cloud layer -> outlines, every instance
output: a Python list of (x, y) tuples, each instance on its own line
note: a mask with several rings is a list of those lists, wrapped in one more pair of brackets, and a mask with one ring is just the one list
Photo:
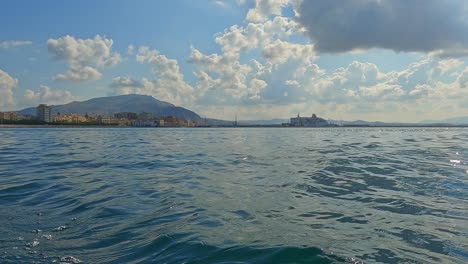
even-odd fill
[(0, 41), (0, 48), (9, 48), (21, 46), (27, 45), (31, 45), (32, 43), (32, 41), (13, 41), (9, 40), (11, 41)]
[(299, 21), (307, 29), (307, 33), (314, 43), (317, 51), (335, 53), (364, 49), (379, 48), (408, 52), (414, 51), (421, 52), (432, 52), (440, 56), (468, 56), (468, 2), (457, 0), (434, 0), (428, 1), (408, 0), (304, 0), (298, 7)]
[(114, 93), (121, 94), (130, 94), (135, 93), (148, 95), (152, 95), (159, 99), (178, 104), (184, 104), (193, 101), (194, 91), (192, 87), (185, 82), (183, 73), (182, 74), (177, 60), (168, 58), (157, 50), (151, 50), (149, 47), (141, 46), (135, 56), (136, 61), (142, 64), (146, 64), (150, 66), (153, 74), (152, 78), (142, 78), (141, 82), (128, 77), (115, 77), (109, 87), (113, 89)]
[(53, 90), (49, 87), (45, 85), (40, 85), (39, 90), (35, 91), (29, 89), (25, 91), (24, 95), (24, 99), (30, 103), (38, 103), (57, 104), (61, 104), (68, 103), (72, 101), (78, 99), (72, 95), (70, 91), (64, 90)]
[(7, 73), (0, 69), (0, 108), (12, 107), (14, 104), (13, 89), (17, 86), (18, 80), (12, 77)]
[(65, 62), (68, 64), (68, 71), (64, 73), (58, 74), (55, 77), (56, 80), (64, 80), (80, 82), (83, 81), (96, 80), (101, 78), (102, 74), (99, 69), (115, 65), (121, 62), (121, 57), (119, 53), (112, 51), (113, 40), (96, 35), (93, 39), (78, 39), (69, 35), (56, 39), (49, 39), (47, 42), (49, 52), (53, 55), (53, 60)]
[(278, 16), (282, 14), (282, 8), (289, 4), (290, 0), (255, 0), (255, 7), (249, 10), (246, 16), (246, 20), (254, 22), (261, 22), (266, 20), (272, 15)]

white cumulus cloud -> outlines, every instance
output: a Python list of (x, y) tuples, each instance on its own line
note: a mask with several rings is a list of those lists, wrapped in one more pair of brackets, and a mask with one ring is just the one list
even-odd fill
[(73, 96), (70, 91), (57, 89), (54, 90), (49, 87), (45, 85), (40, 85), (39, 89), (35, 91), (33, 90), (27, 89), (24, 94), (24, 99), (30, 103), (34, 102), (35, 103), (40, 103), (53, 104), (51, 105), (58, 104), (63, 104), (71, 102), (78, 99), (74, 96)]
[(15, 104), (13, 94), (13, 89), (17, 86), (18, 82), (18, 80), (12, 77), (7, 73), (4, 71), (0, 69), (0, 108), (12, 107)]
[(151, 95), (160, 100), (162, 100), (177, 104), (187, 104), (194, 100), (194, 90), (192, 86), (185, 82), (183, 73), (182, 74), (177, 60), (168, 58), (157, 50), (151, 50), (149, 47), (141, 46), (135, 56), (136, 60), (140, 63), (147, 64), (151, 67), (153, 74), (152, 78), (143, 78), (139, 81), (129, 77), (116, 77), (109, 86), (116, 94), (140, 94)]
[(56, 80), (66, 80), (79, 82), (82, 81), (96, 80), (101, 78), (102, 74), (99, 69), (115, 65), (121, 62), (121, 57), (119, 52), (112, 52), (113, 40), (96, 35), (93, 39), (80, 39), (69, 35), (56, 39), (49, 39), (47, 43), (49, 52), (53, 55), (54, 60), (66, 62), (69, 68), (65, 73), (57, 74), (55, 77)]
[(247, 14), (246, 19), (249, 21), (259, 22), (267, 20), (271, 15), (280, 16), (282, 13), (282, 8), (286, 6), (292, 1), (288, 0), (255, 0), (255, 7), (249, 10)]

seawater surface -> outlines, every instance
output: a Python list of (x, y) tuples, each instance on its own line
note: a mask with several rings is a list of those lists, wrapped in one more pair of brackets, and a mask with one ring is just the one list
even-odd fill
[(327, 128), (313, 129), (255, 128), (207, 129), (62, 128), (38, 129), (0, 129), (0, 263), (50, 263), (54, 262), (113, 263), (427, 263), (468, 263), (468, 130), (459, 128)]

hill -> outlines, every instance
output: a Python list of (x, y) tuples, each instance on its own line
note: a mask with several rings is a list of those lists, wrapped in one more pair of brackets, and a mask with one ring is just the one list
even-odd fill
[(466, 117), (457, 117), (441, 120), (427, 120), (420, 122), (425, 124), (430, 123), (444, 123), (457, 125), (468, 124), (468, 116), (464, 116)]
[[(85, 115), (86, 113), (89, 115), (112, 115), (121, 112), (133, 112), (137, 113), (146, 112), (155, 114), (157, 116), (174, 116), (184, 120), (200, 120), (200, 116), (194, 112), (182, 107), (178, 107), (172, 104), (158, 100), (150, 96), (133, 94), (129, 95), (125, 95), (106, 97), (96, 98), (80, 102), (76, 101), (62, 105), (52, 105), (52, 113), (56, 114), (58, 111), (62, 114), (78, 114)], [(18, 111), (18, 113), (23, 114), (36, 115), (36, 107), (31, 107)]]

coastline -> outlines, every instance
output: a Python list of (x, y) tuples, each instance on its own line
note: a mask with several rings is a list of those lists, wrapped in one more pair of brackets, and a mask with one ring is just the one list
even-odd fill
[(12, 124), (2, 124), (1, 123), (0, 128), (112, 128), (123, 127), (121, 126), (114, 126), (108, 125), (110, 126), (90, 125), (32, 125)]
[(0, 124), (0, 129), (23, 128), (153, 128), (157, 128), (161, 129), (168, 128), (290, 128), (294, 129), (307, 128), (311, 129), (328, 128), (468, 128), (468, 124), (466, 125), (451, 125), (447, 124), (439, 125), (407, 125), (409, 126), (401, 125), (375, 126), (356, 125), (340, 126), (324, 126), (318, 127), (296, 126), (269, 125), (250, 125), (228, 126), (203, 126), (189, 127), (177, 126), (155, 127), (138, 127), (130, 126), (108, 125), (32, 125), (10, 124)]

